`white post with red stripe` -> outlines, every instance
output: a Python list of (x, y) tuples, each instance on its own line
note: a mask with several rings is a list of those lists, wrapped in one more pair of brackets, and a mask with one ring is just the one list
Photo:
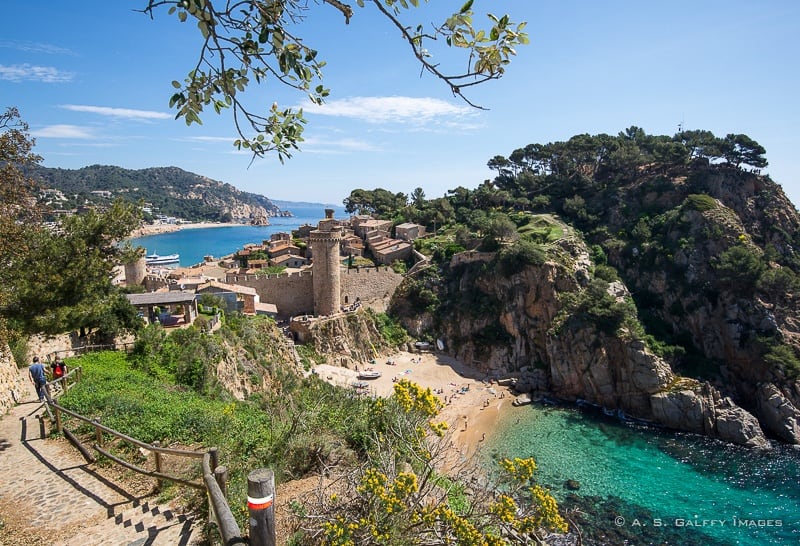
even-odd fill
[(247, 500), (249, 513), (249, 546), (276, 546), (276, 535), (274, 509), (274, 496), (275, 492), (274, 471), (267, 469), (258, 469), (248, 473), (248, 496)]

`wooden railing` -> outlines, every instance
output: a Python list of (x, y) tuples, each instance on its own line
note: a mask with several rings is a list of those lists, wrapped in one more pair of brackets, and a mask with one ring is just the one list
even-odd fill
[(88, 352), (103, 351), (105, 350), (131, 352), (134, 343), (130, 342), (126, 342), (124, 343), (102, 344), (85, 345), (73, 347), (69, 349), (64, 349), (50, 352), (47, 357), (47, 361), (53, 361), (55, 357), (67, 358), (82, 355)]
[[(68, 415), (93, 427), (95, 441), (90, 447), (95, 451), (117, 464), (135, 472), (157, 479), (160, 487), (165, 480), (191, 487), (206, 490), (210, 506), (210, 518), (217, 526), (225, 546), (240, 544), (247, 544), (232, 513), (226, 498), (227, 468), (219, 464), (217, 447), (204, 451), (183, 450), (161, 447), (158, 442), (146, 443), (102, 425), (99, 419), (91, 419), (70, 410), (57, 403), (56, 398), (80, 381), (82, 369), (78, 367), (61, 377), (46, 384), (47, 401), (45, 405), (59, 432), (64, 434), (82, 454), (88, 462), (96, 462), (91, 450), (63, 425), (63, 414)], [(105, 447), (104, 434), (110, 435), (154, 454), (155, 464), (155, 471), (139, 467), (112, 454)], [(202, 459), (203, 482), (196, 482), (163, 473), (163, 455)], [(44, 436), (44, 420), (40, 425)]]

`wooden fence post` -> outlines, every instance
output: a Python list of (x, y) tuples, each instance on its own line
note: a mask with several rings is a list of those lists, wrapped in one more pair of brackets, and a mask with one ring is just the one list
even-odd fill
[[(156, 472), (161, 473), (161, 468), (162, 464), (161, 457), (162, 454), (158, 451), (154, 451), (155, 463)], [(163, 480), (159, 478), (157, 481), (157, 486), (158, 490), (161, 490), (163, 484)], [(153, 441), (152, 446), (157, 448), (161, 446), (159, 441)]]
[(211, 471), (214, 472), (216, 468), (219, 464), (219, 451), (217, 447), (213, 447), (208, 450), (210, 457), (210, 461)]
[(39, 421), (39, 426), (41, 439), (45, 439), (46, 437), (46, 425), (44, 417), (44, 414), (37, 415), (37, 417)]
[(54, 406), (54, 413), (56, 424), (56, 428), (59, 434), (63, 432), (63, 430), (61, 416), (61, 412), (59, 408)]
[(274, 512), (274, 494), (275, 490), (274, 471), (267, 469), (258, 469), (248, 473), (248, 492), (249, 528), (250, 546), (276, 546), (276, 534)]
[[(95, 426), (95, 437), (97, 445), (102, 447), (104, 443), (102, 431), (98, 426)], [(101, 419), (102, 418), (98, 417), (93, 419), (93, 423), (99, 424), (101, 423)]]
[(223, 496), (227, 498), (227, 493), (228, 471), (226, 466), (222, 465), (214, 469), (214, 476), (216, 481), (219, 486)]

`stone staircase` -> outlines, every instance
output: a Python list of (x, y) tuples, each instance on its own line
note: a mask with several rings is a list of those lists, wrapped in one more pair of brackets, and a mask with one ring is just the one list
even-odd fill
[(65, 542), (63, 546), (83, 546), (90, 544), (117, 546), (187, 546), (200, 543), (200, 530), (196, 527), (203, 527), (194, 517), (178, 513), (169, 505), (156, 505), (147, 501), (141, 502), (137, 500), (120, 507), (115, 507), (113, 514), (92, 526), (81, 529), (80, 534)]
[[(25, 380), (26, 390), (21, 404), (15, 406), (0, 419), (0, 546), (50, 545), (57, 546), (85, 546), (90, 545), (127, 546), (140, 545), (187, 546), (203, 544), (203, 522), (191, 514), (183, 514), (174, 506), (158, 503), (154, 497), (129, 492), (113, 480), (103, 476), (93, 464), (87, 463), (69, 443), (63, 440), (42, 439), (38, 416), (45, 410), (36, 400), (31, 384)], [(135, 488), (141, 492), (150, 488)]]

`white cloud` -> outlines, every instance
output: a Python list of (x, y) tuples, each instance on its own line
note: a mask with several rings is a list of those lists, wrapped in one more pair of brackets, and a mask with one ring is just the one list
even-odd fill
[(22, 64), (20, 65), (0, 65), (0, 80), (16, 82), (29, 81), (38, 81), (46, 83), (58, 83), (71, 81), (74, 77), (74, 73), (61, 71), (54, 67), (30, 65), (31, 64)]
[(183, 140), (205, 142), (227, 142), (231, 143), (239, 137), (208, 136), (192, 136), (177, 140)]
[(109, 107), (85, 105), (77, 105), (67, 104), (60, 107), (71, 111), (92, 113), (100, 115), (114, 117), (130, 119), (172, 119), (172, 115), (168, 113), (152, 111)]
[(474, 114), (474, 110), (465, 106), (458, 106), (442, 100), (431, 98), (420, 98), (396, 96), (392, 97), (355, 97), (327, 102), (320, 106), (310, 103), (303, 106), (304, 112), (322, 115), (351, 118), (374, 123), (428, 123), (435, 120), (469, 116)]
[(31, 132), (32, 136), (36, 137), (53, 138), (65, 138), (88, 139), (95, 138), (91, 131), (83, 127), (74, 125), (60, 124), (43, 127), (42, 129), (36, 130)]
[(37, 42), (0, 41), (0, 48), (14, 49), (22, 51), (39, 53), (56, 54), (75, 55), (74, 51), (47, 43)]
[(319, 139), (321, 138), (307, 138), (300, 144), (300, 148), (303, 153), (333, 154), (355, 152), (374, 152), (381, 151), (381, 148), (373, 143), (359, 139), (347, 138)]

